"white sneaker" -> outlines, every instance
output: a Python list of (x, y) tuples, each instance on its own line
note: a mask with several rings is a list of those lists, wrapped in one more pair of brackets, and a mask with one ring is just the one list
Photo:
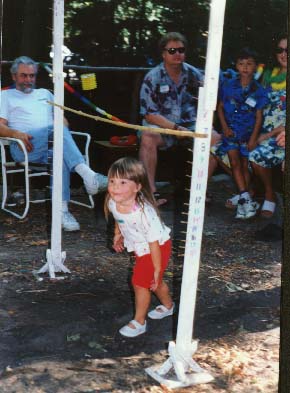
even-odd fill
[(148, 315), (151, 319), (162, 319), (168, 316), (169, 316), (173, 315), (175, 304), (173, 303), (172, 307), (169, 309), (162, 305), (157, 306), (157, 307), (149, 312)]
[(251, 217), (255, 216), (260, 206), (257, 202), (251, 200), (247, 200), (244, 198), (240, 198), (238, 203), (237, 210), (236, 218), (245, 219), (251, 218)]
[(101, 174), (97, 173), (96, 172), (94, 176), (84, 180), (84, 184), (87, 192), (89, 195), (94, 195), (99, 192), (101, 191), (105, 191), (107, 188), (108, 182), (108, 178), (105, 176)]
[(127, 337), (135, 337), (140, 335), (146, 332), (147, 322), (146, 324), (146, 320), (143, 326), (135, 320), (132, 320), (128, 323), (130, 323), (135, 327), (133, 328), (128, 325), (126, 325), (119, 330), (119, 333), (124, 336)]
[(80, 225), (71, 213), (67, 211), (68, 212), (62, 212), (62, 228), (66, 231), (76, 231), (80, 230)]

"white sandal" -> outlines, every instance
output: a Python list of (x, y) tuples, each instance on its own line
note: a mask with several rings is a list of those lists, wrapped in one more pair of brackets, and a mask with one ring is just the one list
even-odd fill
[(271, 218), (273, 215), (275, 211), (276, 205), (276, 203), (272, 201), (264, 200), (264, 202), (261, 209), (261, 213), (260, 213), (262, 217), (267, 218)]
[(131, 323), (134, 327), (135, 328), (130, 327), (129, 324), (126, 325), (119, 330), (119, 333), (124, 336), (127, 337), (135, 337), (140, 335), (146, 332), (147, 325), (146, 320), (143, 326), (138, 322), (136, 320), (132, 320), (128, 323)]
[(154, 310), (152, 310), (148, 313), (148, 317), (152, 319), (162, 319), (173, 314), (174, 310), (175, 304), (173, 303), (172, 307), (169, 309), (162, 305), (157, 306)]

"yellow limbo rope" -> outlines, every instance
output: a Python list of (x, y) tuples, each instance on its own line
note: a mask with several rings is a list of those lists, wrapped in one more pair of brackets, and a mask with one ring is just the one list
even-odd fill
[(61, 108), (63, 110), (69, 111), (78, 115), (91, 118), (96, 121), (100, 121), (123, 127), (141, 131), (148, 131), (153, 133), (166, 134), (195, 138), (207, 138), (207, 134), (203, 134), (190, 131), (181, 131), (169, 129), (148, 127), (138, 125), (134, 125), (126, 123), (111, 120), (97, 116), (88, 114), (81, 111), (77, 110), (64, 106), (60, 105), (50, 101), (46, 101), (51, 105)]

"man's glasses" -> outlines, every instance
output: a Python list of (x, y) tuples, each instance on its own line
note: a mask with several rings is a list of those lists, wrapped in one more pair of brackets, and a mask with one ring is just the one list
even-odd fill
[(287, 48), (277, 47), (276, 50), (276, 54), (282, 54), (284, 51), (287, 55), (288, 52), (288, 49)]
[(164, 50), (165, 50), (171, 55), (177, 54), (175, 53), (177, 52), (181, 54), (185, 53), (185, 47), (180, 47), (176, 48), (164, 48)]

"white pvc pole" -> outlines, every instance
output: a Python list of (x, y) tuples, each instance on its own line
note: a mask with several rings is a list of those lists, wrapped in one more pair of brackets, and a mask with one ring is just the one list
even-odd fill
[(211, 4), (205, 74), (204, 87), (200, 89), (198, 104), (198, 110), (196, 128), (197, 132), (206, 133), (209, 137), (205, 139), (196, 138), (194, 142), (194, 147), (190, 198), (184, 264), (180, 303), (177, 333), (176, 344), (177, 350), (186, 351), (190, 347), (192, 340), (193, 326), (200, 258), (200, 254), (204, 219), (205, 200), (208, 177), (208, 168), (210, 144), (210, 136), (212, 128), (213, 117), (213, 113), (216, 107), (222, 42), (223, 25), (225, 5), (226, 0), (213, 0)]
[[(53, 178), (52, 201), (52, 215), (51, 238), (51, 249), (47, 251), (47, 263), (39, 272), (41, 273), (48, 270), (51, 278), (55, 278), (55, 272), (70, 272), (63, 264), (65, 257), (65, 252), (61, 251), (62, 233), (62, 176), (63, 154), (63, 110), (58, 107), (54, 107), (54, 132), (53, 155)], [(53, 29), (53, 53), (54, 51), (53, 61), (54, 102), (63, 105), (64, 101), (64, 87), (63, 66), (62, 51), (64, 31), (64, 0), (54, 0)]]
[[(208, 174), (208, 167), (210, 148), (210, 138), (212, 129), (213, 113), (216, 108), (220, 63), (225, 6), (226, 0), (212, 0), (211, 4), (210, 15), (204, 86), (199, 91), (196, 132), (207, 134), (208, 138), (194, 138), (193, 160), (187, 230), (184, 262), (177, 330), (176, 343), (169, 342), (169, 357), (160, 368), (155, 366), (145, 369), (148, 374), (161, 383), (171, 388), (175, 388), (209, 382), (214, 379), (191, 358), (197, 348), (197, 342), (193, 340), (193, 328), (200, 260), (200, 256), (204, 218), (205, 202)], [(176, 378), (165, 377), (173, 367)]]
[(2, 43), (3, 25), (3, 0), (1, 0), (0, 7), (0, 27), (0, 108), (1, 106), (1, 98), (2, 80)]
[[(51, 239), (51, 247), (53, 259), (57, 261), (61, 259), (61, 251), (62, 231), (61, 227), (62, 207), (62, 173), (63, 151), (63, 111), (59, 108), (54, 107), (54, 132), (53, 155), (53, 181), (52, 204), (52, 216)], [(62, 52), (64, 23), (64, 0), (54, 0), (54, 7), (53, 40), (53, 49), (54, 53), (53, 60), (53, 71), (54, 93), (54, 101), (63, 105), (64, 101), (64, 88), (63, 67)]]

